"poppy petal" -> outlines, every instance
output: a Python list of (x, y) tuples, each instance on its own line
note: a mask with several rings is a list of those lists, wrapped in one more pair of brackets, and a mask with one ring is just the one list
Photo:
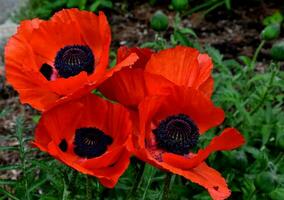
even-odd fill
[[(68, 45), (82, 45), (84, 41), (82, 41), (79, 33), (75, 31), (69, 31), (72, 30), (77, 27), (76, 26), (75, 22), (71, 21), (66, 21), (62, 27), (62, 23), (60, 23), (54, 22), (50, 20), (48, 21), (43, 21), (37, 29), (34, 29), (29, 42), (35, 53), (37, 55), (40, 57), (44, 58), (51, 62), (54, 62), (55, 57), (58, 51), (62, 48)], [(48, 47), (47, 49), (47, 45), (48, 43)]]
[(133, 65), (133, 68), (140, 68), (144, 69), (148, 61), (153, 53), (153, 52), (151, 49), (147, 48), (136, 48), (138, 47), (129, 48), (125, 46), (123, 46), (119, 48), (117, 52), (117, 62), (119, 62), (126, 58), (126, 57), (132, 53), (136, 53), (137, 54), (139, 58), (137, 62)]
[[(19, 93), (20, 100), (23, 104), (27, 103), (31, 105), (35, 108), (39, 110), (43, 110), (43, 107), (47, 104), (51, 104), (56, 101), (59, 97), (60, 96), (55, 93), (51, 92), (48, 88), (49, 87), (41, 87), (46, 83), (43, 79), (43, 78), (38, 76), (38, 74), (37, 74), (32, 71), (28, 72), (27, 71), (23, 71), (18, 67), (20, 66), (14, 66), (10, 61), (6, 61), (6, 71), (7, 81), (15, 87)], [(31, 76), (35, 77), (32, 79), (30, 79), (30, 75)]]
[(147, 97), (143, 100), (139, 106), (141, 133), (149, 131), (150, 127), (150, 123), (156, 121), (160, 121), (170, 116), (178, 114), (184, 114), (188, 116), (195, 122), (199, 129), (200, 135), (206, 131), (211, 128), (221, 124), (224, 119), (224, 111), (217, 107), (215, 107), (211, 100), (203, 95), (202, 93), (192, 88), (176, 87), (171, 89), (171, 94), (162, 96)]
[[(122, 63), (118, 63), (117, 68), (106, 73), (106, 69), (108, 64), (110, 40), (111, 40), (110, 29), (105, 15), (101, 11), (98, 16), (93, 13), (76, 9), (70, 9), (58, 12), (48, 21), (39, 20), (39, 19), (28, 20), (21, 23), (16, 34), (11, 38), (5, 48), (5, 59), (7, 75), (7, 79), (19, 93), (21, 102), (28, 103), (40, 111), (44, 111), (66, 100), (67, 96), (74, 96), (77, 98), (89, 91), (85, 89), (79, 92), (80, 88), (84, 88), (88, 84), (96, 86), (104, 80), (111, 76), (115, 71), (119, 71), (129, 60), (133, 66), (135, 58), (135, 56), (131, 55), (125, 59)], [(93, 73), (87, 75), (84, 71), (72, 77), (66, 78), (60, 78), (54, 67), (55, 57), (61, 48), (72, 45), (89, 45), (95, 55), (95, 69)], [(41, 68), (45, 65), (49, 65), (52, 70), (51, 77), (47, 78), (45, 74), (42, 74)]]
[(191, 157), (190, 158), (170, 153), (164, 153), (163, 156), (163, 161), (181, 169), (189, 169), (194, 167), (205, 160), (212, 153), (216, 151), (218, 151), (231, 150), (236, 148), (239, 147), (245, 143), (245, 140), (243, 136), (236, 129), (232, 128), (226, 128), (220, 135), (213, 138), (209, 145), (204, 148), (206, 149), (202, 149), (198, 151), (198, 153)]
[(35, 136), (34, 142), (31, 143), (36, 146), (41, 150), (46, 152), (48, 147), (48, 145), (52, 140), (52, 138), (47, 134), (45, 134), (47, 131), (45, 126), (41, 123), (39, 125), (38, 123), (37, 130)]
[[(106, 187), (111, 188), (113, 188), (116, 184), (118, 181), (118, 180), (123, 173), (127, 168), (129, 165), (130, 161), (129, 156), (130, 158), (130, 154), (129, 152), (125, 152), (120, 158), (112, 167), (104, 168), (100, 169), (93, 173), (97, 176), (100, 177), (100, 183)], [(109, 175), (111, 174), (112, 176)]]
[[(128, 149), (132, 127), (129, 112), (122, 106), (118, 104), (113, 104), (93, 94), (90, 94), (83, 97), (55, 107), (43, 113), (36, 130), (34, 145), (71, 167), (83, 173), (98, 177), (104, 179), (108, 187), (113, 187), (119, 178), (129, 165), (129, 161), (130, 153)], [(89, 138), (82, 139), (84, 137), (82, 134), (83, 129), (99, 130), (99, 134), (103, 134), (110, 142), (100, 144), (95, 140)], [(79, 155), (76, 150), (78, 143), (84, 147), (88, 148), (88, 152)], [(104, 151), (101, 155), (90, 154), (100, 149), (102, 144)], [(87, 134), (97, 134), (97, 132), (85, 132)], [(89, 142), (85, 143), (86, 139)], [(81, 139), (77, 139), (79, 136)]]
[(160, 95), (169, 93), (169, 88), (173, 87), (173, 84), (169, 81), (165, 79), (161, 76), (148, 73), (145, 72), (141, 69), (126, 69), (117, 73), (112, 77), (108, 79), (99, 86), (99, 90), (108, 98), (112, 100), (116, 101), (126, 106), (135, 107), (142, 101), (144, 97), (151, 95)]
[(218, 171), (210, 167), (204, 162), (201, 163), (193, 168), (189, 169), (182, 169), (174, 166), (164, 161), (161, 162), (149, 157), (147, 151), (144, 149), (137, 150), (136, 148), (135, 152), (135, 156), (137, 156), (141, 159), (162, 170), (165, 170), (184, 177), (189, 180), (207, 189), (213, 200), (223, 200), (229, 197), (231, 193), (231, 192), (228, 187), (225, 180)]
[(226, 199), (230, 196), (231, 192), (228, 187), (225, 180), (218, 171), (210, 167), (205, 163), (204, 162), (192, 169), (188, 170), (179, 170), (181, 169), (174, 170), (174, 173), (178, 174), (182, 176), (183, 176), (191, 181), (200, 185), (207, 189), (209, 193), (213, 200), (222, 200)]
[(103, 12), (99, 12), (99, 15), (95, 15), (94, 13), (85, 11), (81, 11), (77, 9), (64, 9), (56, 14), (52, 17), (52, 21), (64, 23), (67, 21), (74, 21), (83, 41), (91, 48), (95, 55), (96, 69), (95, 73), (100, 74), (104, 73), (108, 64), (109, 50), (111, 39), (111, 34), (110, 27), (108, 23), (107, 19)]
[[(187, 47), (177, 46), (177, 47), (164, 50), (152, 55), (152, 56), (146, 66), (145, 70), (148, 72), (161, 75), (171, 81), (180, 86), (184, 86), (191, 87), (197, 89), (210, 77), (212, 68), (212, 63), (209, 57), (205, 55), (201, 54), (195, 49)], [(212, 93), (210, 90), (205, 93)]]
[(203, 92), (205, 96), (209, 97), (207, 98), (211, 98), (211, 97), (213, 93), (214, 87), (214, 81), (212, 77), (211, 77), (207, 79), (204, 83), (200, 85), (199, 90)]
[[(138, 56), (134, 53), (132, 53), (122, 61), (118, 63), (112, 68), (110, 70), (106, 71), (104, 75), (102, 76), (98, 74), (95, 74), (89, 77), (89, 81), (92, 82), (94, 82), (96, 79), (100, 84), (104, 81), (111, 77), (114, 73), (119, 71), (123, 69), (123, 68), (130, 67), (138, 60)], [(94, 83), (97, 84), (98, 86), (98, 83)]]

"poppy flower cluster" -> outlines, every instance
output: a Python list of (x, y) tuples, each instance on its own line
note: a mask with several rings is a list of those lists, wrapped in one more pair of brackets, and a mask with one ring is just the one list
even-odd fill
[[(230, 196), (230, 191), (224, 178), (215, 170), (205, 163), (206, 158), (214, 151), (231, 150), (240, 146), (245, 142), (243, 136), (234, 128), (225, 128), (220, 135), (214, 137), (204, 149), (200, 149), (199, 138), (210, 129), (219, 125), (223, 122), (225, 115), (222, 109), (215, 106), (211, 99), (214, 82), (212, 75), (213, 64), (209, 56), (189, 47), (179, 46), (156, 52), (146, 48), (137, 48), (119, 47), (117, 54), (117, 64), (109, 70), (108, 64), (111, 39), (110, 28), (105, 16), (101, 11), (98, 15), (85, 11), (80, 11), (76, 9), (61, 10), (48, 21), (36, 19), (24, 21), (19, 26), (18, 31), (9, 41), (5, 49), (6, 74), (8, 80), (18, 92), (22, 103), (27, 103), (36, 109), (43, 112), (36, 129), (33, 144), (41, 150), (48, 153), (65, 164), (83, 173), (97, 177), (104, 186), (111, 188), (115, 186), (119, 178), (127, 168), (130, 162), (130, 157), (134, 156), (162, 170), (183, 176), (187, 179), (206, 188), (214, 200), (222, 200)], [(94, 90), (99, 91), (104, 97), (95, 95)]]

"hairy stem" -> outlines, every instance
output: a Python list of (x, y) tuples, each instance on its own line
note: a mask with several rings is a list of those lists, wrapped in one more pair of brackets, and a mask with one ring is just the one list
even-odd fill
[(271, 74), (270, 79), (266, 88), (265, 89), (265, 90), (262, 96), (260, 101), (259, 102), (256, 106), (250, 113), (252, 115), (257, 112), (260, 107), (261, 107), (264, 102), (266, 97), (267, 97), (268, 93), (269, 90), (274, 80), (276, 74), (276, 70), (273, 70)]
[(253, 56), (250, 66), (250, 70), (253, 70), (255, 67), (256, 62), (261, 49), (262, 49), (263, 45), (264, 47), (265, 42), (263, 39), (257, 48)]
[(170, 185), (171, 180), (172, 176), (172, 173), (167, 173), (165, 178), (164, 181), (164, 185), (162, 198), (163, 200), (167, 200), (169, 199)]
[(135, 165), (136, 163), (136, 171), (137, 171), (133, 185), (132, 189), (127, 199), (130, 200), (130, 199), (134, 199), (134, 196), (136, 196), (136, 193), (138, 188), (141, 181), (145, 166), (145, 163), (140, 161), (141, 160), (134, 160), (136, 161)]
[(92, 200), (92, 193), (90, 185), (90, 178), (87, 174), (86, 177), (86, 200)]

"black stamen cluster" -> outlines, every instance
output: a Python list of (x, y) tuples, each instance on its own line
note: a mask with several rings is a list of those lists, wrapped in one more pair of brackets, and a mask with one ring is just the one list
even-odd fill
[(181, 114), (176, 115), (170, 116), (165, 119), (161, 121), (157, 128), (153, 130), (154, 135), (155, 134), (158, 147), (164, 149), (169, 152), (182, 155), (187, 154), (189, 153), (190, 149), (191, 149), (196, 146), (198, 141), (199, 135), (199, 130), (197, 126), (195, 124), (187, 115)]
[(77, 156), (84, 158), (92, 158), (100, 156), (106, 152), (107, 148), (108, 145), (112, 144), (112, 138), (104, 133), (104, 132), (97, 128), (91, 128), (87, 127), (89, 128), (82, 128), (76, 129), (74, 143), (74, 151)]
[(83, 71), (85, 71), (89, 74), (90, 74), (94, 71), (94, 67), (95, 59), (92, 51), (88, 46), (84, 45), (71, 45), (67, 46), (63, 47), (65, 48), (60, 49), (56, 56), (55, 60), (54, 65), (57, 70), (59, 75), (64, 78), (68, 78), (68, 77), (77, 75), (78, 74)]

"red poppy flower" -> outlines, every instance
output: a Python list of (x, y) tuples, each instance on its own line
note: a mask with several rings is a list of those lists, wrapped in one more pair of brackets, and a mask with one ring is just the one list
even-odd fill
[(129, 49), (125, 47), (121, 48), (118, 52), (118, 59), (123, 58), (131, 52), (136, 52), (140, 59), (134, 64), (137, 66), (129, 70), (123, 70), (117, 73), (112, 77), (106, 80), (98, 89), (108, 98), (119, 102), (127, 106), (136, 107), (143, 98), (148, 95), (155, 95), (168, 93), (174, 85), (191, 87), (199, 90), (209, 97), (212, 95), (214, 82), (211, 73), (213, 66), (211, 59), (207, 54), (201, 54), (195, 49), (187, 47), (177, 46), (178, 47), (163, 50), (153, 55), (149, 58), (150, 54), (148, 50), (136, 48)]
[(71, 167), (83, 173), (97, 177), (104, 186), (109, 187), (114, 187), (119, 178), (128, 167), (130, 154), (127, 149), (130, 141), (129, 137), (132, 130), (133, 130), (128, 111), (123, 107), (117, 104), (112, 104), (92, 94), (90, 94), (79, 99), (55, 107), (44, 113), (36, 129), (34, 144), (43, 151), (47, 152), (54, 157)]
[(18, 29), (18, 31), (9, 41), (5, 49), (5, 58), (7, 79), (19, 93), (20, 97), (22, 103), (27, 103), (39, 110), (43, 111), (50, 107), (56, 102), (77, 91), (86, 84), (91, 83), (95, 87), (115, 72), (126, 66), (132, 65), (138, 57), (134, 54), (132, 54), (109, 71), (108, 69), (109, 50), (111, 39), (110, 28), (105, 15), (101, 11), (98, 15), (85, 11), (80, 11), (77, 9), (71, 9), (67, 10), (63, 10), (55, 14), (50, 20), (46, 21), (35, 19), (22, 22)]
[(137, 157), (159, 168), (182, 176), (206, 188), (214, 200), (222, 200), (230, 196), (230, 192), (224, 179), (218, 172), (206, 165), (205, 161), (208, 156), (215, 151), (230, 150), (238, 147), (244, 143), (244, 138), (236, 129), (230, 128), (225, 129), (219, 136), (214, 137), (208, 146), (196, 152), (193, 150), (197, 148), (199, 137), (209, 129), (222, 123), (224, 116), (222, 109), (215, 107), (208, 97), (207, 97), (199, 91), (192, 88), (180, 87), (176, 87), (174, 91), (169, 95), (157, 96), (151, 96), (147, 97), (139, 104), (138, 111), (138, 115), (133, 115), (135, 125), (136, 129), (133, 136), (133, 145), (132, 150)]

